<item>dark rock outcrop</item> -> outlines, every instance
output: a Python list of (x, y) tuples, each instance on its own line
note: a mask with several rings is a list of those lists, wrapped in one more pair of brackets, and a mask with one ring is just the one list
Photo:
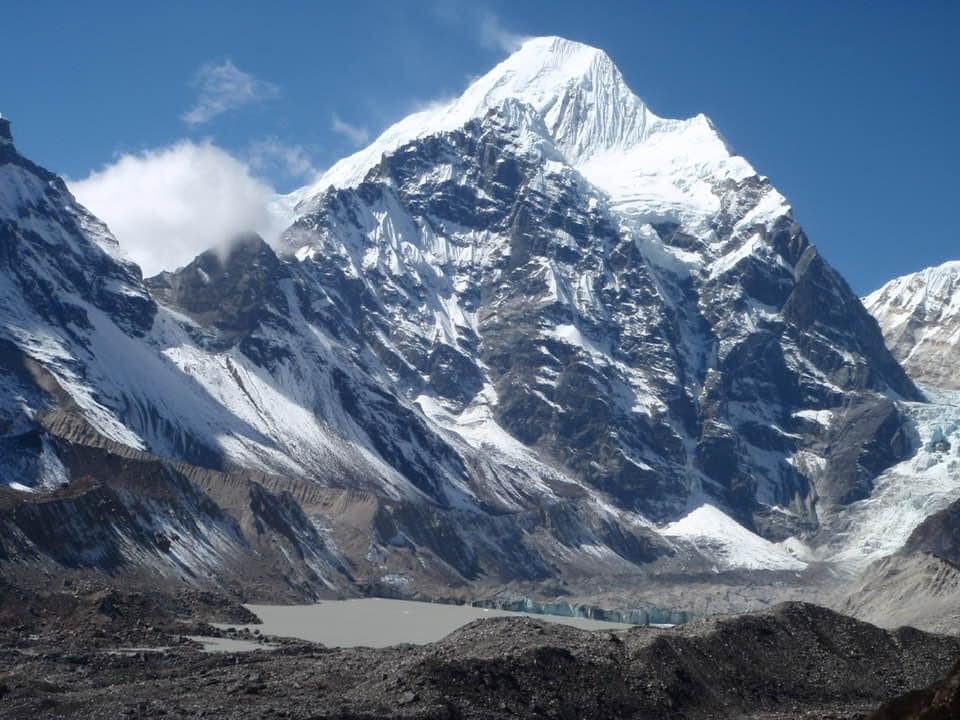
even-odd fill
[(868, 720), (954, 720), (960, 716), (960, 663), (946, 677), (927, 688), (913, 691), (886, 703), (875, 713), (870, 716)]
[(912, 532), (903, 549), (904, 553), (925, 552), (938, 556), (960, 567), (960, 500), (941, 511), (929, 516)]

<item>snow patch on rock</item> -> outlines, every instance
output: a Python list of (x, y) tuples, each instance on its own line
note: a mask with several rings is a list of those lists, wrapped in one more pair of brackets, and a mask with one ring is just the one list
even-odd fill
[(714, 505), (702, 504), (683, 518), (660, 529), (661, 535), (686, 541), (707, 557), (715, 558), (720, 569), (782, 570), (793, 571), (803, 570), (808, 564), (793, 555), (785, 548), (762, 538), (748, 530)]

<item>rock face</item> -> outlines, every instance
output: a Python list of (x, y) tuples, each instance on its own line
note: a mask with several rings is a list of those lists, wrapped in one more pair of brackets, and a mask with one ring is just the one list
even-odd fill
[(141, 335), (151, 326), (156, 306), (143, 288), (139, 268), (114, 257), (119, 248), (106, 227), (73, 200), (62, 179), (32, 163), (18, 153), (12, 141), (9, 122), (4, 119), (0, 134), (0, 266), (4, 277), (2, 316), (7, 336), (22, 330), (27, 316), (39, 323), (65, 329), (78, 336), (93, 329), (101, 313), (130, 334)]
[(960, 567), (960, 500), (945, 509), (933, 514), (926, 519), (913, 531), (904, 548), (904, 552), (926, 552), (942, 558)]
[(865, 298), (863, 303), (879, 322), (888, 346), (914, 380), (932, 388), (960, 390), (960, 374), (957, 369), (960, 355), (960, 261), (953, 261), (894, 279)]
[[(369, 148), (333, 167), (315, 187), (299, 193), (298, 218), (281, 242), (327, 294), (318, 321), (335, 326), (349, 316), (377, 357), (436, 423), (476, 444), (465, 432), (480, 415), (618, 506), (660, 521), (677, 517), (693, 496), (707, 496), (750, 527), (780, 538), (817, 525), (817, 510), (866, 496), (877, 472), (907, 456), (911, 450), (897, 408), (885, 396), (918, 400), (919, 394), (886, 349), (876, 324), (793, 222), (783, 198), (741, 158), (731, 154), (707, 120), (670, 121), (657, 118), (632, 94), (605, 53), (558, 39), (533, 40), (444, 109), (408, 118), (389, 130)], [(618, 98), (610, 107), (592, 108), (584, 98), (593, 93)], [(573, 133), (566, 107), (581, 107)], [(832, 417), (854, 418), (830, 426)], [(688, 196), (691, 183), (703, 194)]]
[[(198, 342), (214, 350), (227, 349), (240, 339), (248, 338), (259, 325), (269, 322), (280, 323), (291, 314), (282, 282), (290, 279), (290, 274), (268, 245), (256, 233), (231, 239), (222, 251), (207, 251), (176, 273), (165, 272), (145, 282), (152, 295), (161, 303), (180, 309), (200, 327), (186, 326), (194, 333)], [(245, 347), (247, 353), (253, 348)]]
[(299, 509), (331, 544), (317, 573), (336, 587), (346, 575), (367, 587), (427, 581), (440, 588), (638, 576), (648, 572), (799, 571), (808, 564), (787, 547), (819, 543), (831, 517), (874, 496), (876, 477), (912, 457), (916, 443), (904, 402), (924, 399), (886, 347), (877, 324), (792, 218), (785, 199), (723, 140), (705, 116), (673, 121), (658, 117), (631, 91), (605, 52), (553, 37), (530, 41), (448, 105), (413, 115), (291, 197), (292, 223), (273, 249), (252, 235), (147, 281), (123, 259), (107, 229), (76, 204), (61, 181), (22, 158), (9, 141), (0, 146), (0, 220), (2, 396), (5, 483), (17, 491), (54, 489), (76, 479), (57, 442), (129, 449), (157, 461), (195, 468), (193, 487), (206, 470), (257, 478), (258, 486), (291, 494), (270, 510), (256, 498), (253, 525), (280, 537)]

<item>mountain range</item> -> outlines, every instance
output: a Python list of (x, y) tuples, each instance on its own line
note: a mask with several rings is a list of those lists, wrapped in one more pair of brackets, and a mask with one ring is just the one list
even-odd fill
[[(144, 279), (103, 223), (78, 204), (63, 181), (18, 153), (7, 120), (0, 123), (0, 563), (17, 573), (101, 573), (227, 589), (244, 597), (312, 597), (361, 593), (476, 599), (505, 594), (582, 599), (599, 595), (698, 612), (726, 592), (726, 608), (837, 588), (837, 576), (882, 585), (880, 565), (935, 557), (956, 573), (955, 502), (960, 496), (960, 402), (952, 371), (960, 338), (960, 265), (953, 263), (893, 281), (862, 301), (809, 241), (782, 194), (727, 144), (708, 118), (661, 119), (633, 92), (606, 52), (559, 38), (535, 38), (472, 84), (459, 98), (409, 116), (278, 204), (290, 215), (287, 229), (274, 242), (246, 234), (172, 272)], [(702, 590), (695, 601), (677, 592), (685, 583)], [(729, 600), (730, 585), (757, 589)]]

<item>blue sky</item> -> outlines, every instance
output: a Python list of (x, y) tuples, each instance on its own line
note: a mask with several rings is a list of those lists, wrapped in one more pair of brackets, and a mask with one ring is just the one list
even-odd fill
[(960, 144), (957, 121), (960, 104), (960, 55), (954, 35), (960, 24), (960, 2), (592, 2), (506, 3), (371, 2), (79, 3), (12, 0), (4, 5), (4, 66), (0, 110), (13, 121), (17, 145), (37, 162), (77, 180), (129, 153), (160, 153), (186, 139), (228, 153), (273, 188), (288, 191), (423, 103), (456, 94), (505, 55), (504, 48), (514, 36), (557, 34), (605, 48), (633, 88), (660, 116), (685, 117), (704, 111), (728, 140), (789, 198), (809, 235), (858, 292), (866, 292), (892, 276), (960, 256)]

